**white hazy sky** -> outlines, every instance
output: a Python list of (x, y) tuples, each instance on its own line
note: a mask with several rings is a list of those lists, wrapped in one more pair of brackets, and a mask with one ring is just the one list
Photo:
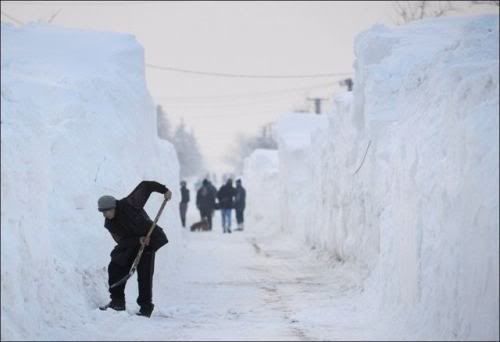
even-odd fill
[[(240, 2), (120, 1), (109, 2), (89, 1), (57, 2), (1, 1), (2, 21), (24, 23), (40, 21), (68, 27), (131, 33), (144, 46), (146, 63), (151, 65), (207, 72), (246, 75), (300, 75), (340, 73), (353, 73), (353, 44), (355, 35), (377, 23), (393, 26), (397, 19), (393, 4), (388, 1), (351, 2), (347, 1)], [(307, 97), (329, 97), (341, 88), (337, 82), (346, 76), (314, 78), (252, 78), (211, 76), (146, 67), (148, 88), (156, 103), (163, 105), (174, 127), (182, 120), (193, 129), (211, 171), (225, 171), (224, 158), (234, 146), (237, 134), (255, 134), (261, 126), (273, 121), (284, 112), (304, 108), (314, 109)], [(471, 8), (462, 3), (460, 14), (499, 12), (492, 6), (475, 6)]]

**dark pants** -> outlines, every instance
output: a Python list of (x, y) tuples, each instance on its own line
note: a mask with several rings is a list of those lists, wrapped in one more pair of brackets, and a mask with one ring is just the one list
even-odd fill
[(181, 202), (179, 206), (180, 211), (180, 215), (183, 228), (184, 226), (185, 228), (186, 221), (187, 203), (185, 203)]
[(244, 209), (235, 209), (236, 213), (236, 219), (238, 224), (240, 224), (244, 222)]
[[(142, 255), (137, 268), (137, 273), (139, 296), (138, 294), (137, 302), (141, 308), (148, 310), (153, 308), (152, 299), (152, 291), (154, 267), (155, 254), (156, 253), (149, 248), (147, 246)], [(108, 282), (110, 286), (127, 275), (130, 270), (133, 260), (132, 260), (129, 265), (125, 267), (111, 261), (108, 267), (108, 275), (109, 277)], [(110, 296), (112, 301), (125, 304), (125, 289), (126, 281), (125, 283), (110, 289)]]
[(208, 210), (209, 209), (205, 210), (200, 210), (200, 216), (202, 221), (205, 217), (208, 223), (210, 231), (212, 228), (212, 210)]

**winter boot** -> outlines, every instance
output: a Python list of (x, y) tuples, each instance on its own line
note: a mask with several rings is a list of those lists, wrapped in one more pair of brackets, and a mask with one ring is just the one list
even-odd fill
[(150, 318), (154, 308), (154, 304), (149, 304), (151, 305), (145, 305), (141, 306), (139, 312), (135, 315), (142, 316)]
[(106, 309), (110, 308), (116, 311), (124, 311), (126, 310), (125, 303), (123, 302), (114, 301), (112, 300), (107, 304), (99, 307), (100, 310), (108, 310)]

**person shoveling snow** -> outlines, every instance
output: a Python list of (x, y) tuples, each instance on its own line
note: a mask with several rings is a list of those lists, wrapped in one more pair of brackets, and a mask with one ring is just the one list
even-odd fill
[[(128, 196), (120, 200), (116, 200), (113, 196), (106, 195), (99, 198), (98, 203), (98, 209), (105, 218), (104, 226), (111, 234), (117, 244), (111, 253), (111, 260), (108, 267), (108, 281), (111, 301), (107, 304), (100, 307), (101, 311), (109, 308), (119, 311), (125, 311), (125, 287), (127, 281), (137, 268), (138, 274), (138, 286), (139, 294), (137, 300), (141, 310), (136, 315), (150, 317), (154, 308), (152, 301), (152, 290), (155, 254), (158, 249), (168, 243), (168, 239), (162, 228), (155, 225), (166, 203), (171, 197), (172, 193), (166, 186), (154, 181), (142, 181)], [(151, 220), (143, 208), (152, 192), (164, 193), (164, 201), (154, 221)]]

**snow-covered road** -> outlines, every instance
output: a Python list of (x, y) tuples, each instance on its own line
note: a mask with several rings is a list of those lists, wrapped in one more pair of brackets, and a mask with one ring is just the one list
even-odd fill
[[(359, 288), (356, 283), (360, 273), (342, 266), (333, 267), (331, 262), (305, 250), (290, 239), (278, 233), (264, 235), (248, 231), (222, 234), (216, 222), (213, 232), (185, 232), (185, 246), (180, 261), (178, 275), (162, 288), (156, 286), (154, 293), (155, 311), (150, 319), (133, 315), (137, 311), (135, 285), (135, 275), (129, 282), (127, 290), (127, 312), (101, 311), (97, 309), (90, 316), (92, 321), (82, 322), (83, 328), (76, 331), (72, 328), (60, 330), (53, 337), (60, 339), (97, 340), (298, 340), (370, 338), (373, 332), (366, 329), (368, 321), (356, 318), (359, 313), (352, 301)], [(158, 258), (155, 272), (162, 272)]]
[[(284, 339), (291, 340), (310, 339), (296, 323), (280, 289), (291, 286), (298, 287), (301, 281), (305, 281), (288, 261), (298, 255), (292, 251), (276, 251), (276, 256), (272, 256), (261, 247), (255, 238), (245, 233), (222, 234), (217, 226), (213, 232), (188, 234), (186, 253), (183, 258), (183, 271), (179, 276), (168, 288), (165, 299), (159, 301), (160, 313), (170, 317), (170, 322), (163, 325), (165, 334), (174, 339)], [(160, 296), (160, 290), (155, 290), (156, 295)]]
[[(1, 325), (0, 340), (336, 340), (499, 340), (499, 98), (499, 18), (498, 14), (427, 19), (395, 27), (376, 25), (356, 35), (353, 47), (354, 88), (352, 92), (329, 94), (330, 108), (321, 116), (308, 113), (283, 113), (266, 127), (278, 144), (278, 150), (255, 151), (245, 160), (242, 178), (248, 193), (245, 232), (222, 235), (217, 211), (213, 232), (194, 233), (181, 229), (178, 208), (181, 163), (174, 145), (157, 137), (158, 123), (154, 96), (149, 92), (145, 66), (148, 53), (132, 33), (94, 31), (36, 23), (16, 26), (2, 22), (1, 39)], [(157, 253), (154, 283), (155, 310), (151, 319), (135, 316), (137, 291), (136, 275), (127, 284), (127, 312), (101, 312), (96, 307), (108, 301), (106, 268), (114, 241), (103, 226), (103, 218), (96, 208), (96, 199), (105, 194), (123, 198), (142, 180), (157, 180), (172, 188), (175, 199), (159, 220), (171, 242)], [(188, 181), (191, 190), (190, 223), (199, 219), (195, 204), (198, 176)], [(152, 218), (160, 207), (161, 195), (154, 193), (145, 208)], [(221, 161), (208, 173), (218, 187), (228, 174), (212, 173), (227, 163)]]

